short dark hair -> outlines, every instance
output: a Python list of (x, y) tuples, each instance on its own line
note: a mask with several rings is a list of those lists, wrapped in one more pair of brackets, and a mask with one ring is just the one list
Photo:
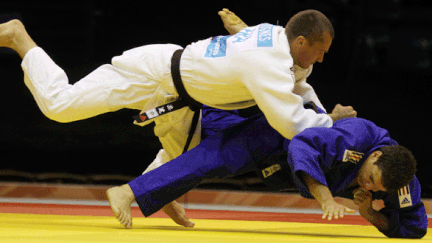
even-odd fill
[(316, 10), (306, 10), (298, 13), (293, 16), (288, 22), (285, 28), (285, 31), (289, 41), (291, 41), (299, 36), (305, 37), (312, 46), (317, 40), (322, 42), (323, 41), (322, 37), (323, 33), (327, 31), (330, 35), (333, 40), (334, 36), (334, 31), (333, 26), (328, 18), (322, 13)]
[(392, 146), (384, 146), (379, 149), (382, 153), (382, 154), (375, 163), (382, 171), (382, 182), (383, 186), (388, 192), (392, 192), (396, 191), (405, 186), (409, 184), (412, 179), (413, 179), (417, 169), (416, 168), (417, 163), (415, 159), (410, 150), (402, 146), (398, 145)]

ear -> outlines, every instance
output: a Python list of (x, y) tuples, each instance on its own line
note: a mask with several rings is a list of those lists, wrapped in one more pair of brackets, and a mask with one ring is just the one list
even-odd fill
[(378, 150), (374, 151), (371, 155), (374, 157), (379, 158), (382, 154), (382, 152)]
[(306, 45), (304, 44), (307, 44), (307, 39), (303, 36), (298, 36), (295, 40), (295, 42), (298, 47), (302, 47)]

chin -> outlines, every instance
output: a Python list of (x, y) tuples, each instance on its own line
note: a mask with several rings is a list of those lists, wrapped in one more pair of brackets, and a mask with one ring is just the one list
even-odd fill
[(300, 64), (302, 65), (297, 65), (299, 66), (303, 69), (308, 69), (310, 66), (310, 64)]

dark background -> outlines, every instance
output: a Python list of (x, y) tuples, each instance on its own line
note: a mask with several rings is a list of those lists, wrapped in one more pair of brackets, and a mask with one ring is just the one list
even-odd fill
[[(31, 36), (68, 74), (72, 84), (102, 64), (109, 63), (112, 57), (120, 54), (125, 50), (146, 44), (163, 43), (173, 43), (185, 46), (190, 43), (207, 37), (226, 34), (217, 12), (225, 7), (233, 11), (251, 26), (264, 22), (284, 26), (293, 14), (306, 9), (316, 9), (325, 13), (334, 24), (336, 35), (329, 53), (325, 55), (324, 63), (314, 65), (313, 74), (308, 80), (314, 87), (325, 107), (330, 112), (336, 103), (353, 106), (358, 112), (358, 116), (374, 121), (378, 125), (388, 129), (392, 137), (401, 144), (411, 149), (418, 161), (418, 177), (422, 185), (424, 197), (432, 197), (431, 154), (430, 138), (432, 134), (431, 104), (432, 52), (432, 9), (430, 1), (408, 0), (333, 0), (323, 1), (301, 0), (173, 1), (132, 1), (94, 0), (30, 1), (17, 0), (3, 3), (0, 12), (2, 22), (11, 17), (21, 18)], [(112, 184), (124, 183), (140, 174), (154, 158), (161, 145), (153, 134), (153, 126), (141, 127), (132, 124), (132, 117), (138, 111), (124, 110), (73, 123), (61, 124), (50, 120), (42, 115), (24, 84), (19, 55), (1, 47), (0, 52), (1, 87), (0, 92), (1, 111), (0, 132), (0, 180), (7, 181)], [(239, 177), (222, 180), (205, 181), (201, 187), (230, 189), (267, 190), (256, 178), (252, 172)], [(244, 115), (255, 113), (256, 109), (243, 110)]]

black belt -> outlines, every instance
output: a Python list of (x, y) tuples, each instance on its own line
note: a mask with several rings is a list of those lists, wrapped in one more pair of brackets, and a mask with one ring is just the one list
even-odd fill
[(174, 85), (179, 95), (181, 101), (182, 100), (183, 100), (187, 103), (191, 110), (195, 111), (199, 111), (202, 107), (202, 104), (196, 101), (188, 95), (188, 94), (185, 89), (181, 78), (180, 71), (180, 61), (183, 50), (176, 50), (173, 55), (171, 61), (171, 72)]
[(180, 49), (175, 51), (172, 57), (171, 62), (171, 73), (174, 85), (179, 95), (179, 99), (178, 100), (155, 108), (140, 114), (140, 115), (134, 117), (134, 119), (137, 123), (141, 123), (152, 119), (157, 117), (182, 108), (188, 105), (190, 109), (195, 112), (193, 118), (187, 141), (184, 148), (183, 153), (187, 151), (188, 149), (199, 120), (200, 110), (202, 108), (202, 104), (192, 99), (186, 91), (182, 82), (180, 72), (180, 61), (183, 50)]

